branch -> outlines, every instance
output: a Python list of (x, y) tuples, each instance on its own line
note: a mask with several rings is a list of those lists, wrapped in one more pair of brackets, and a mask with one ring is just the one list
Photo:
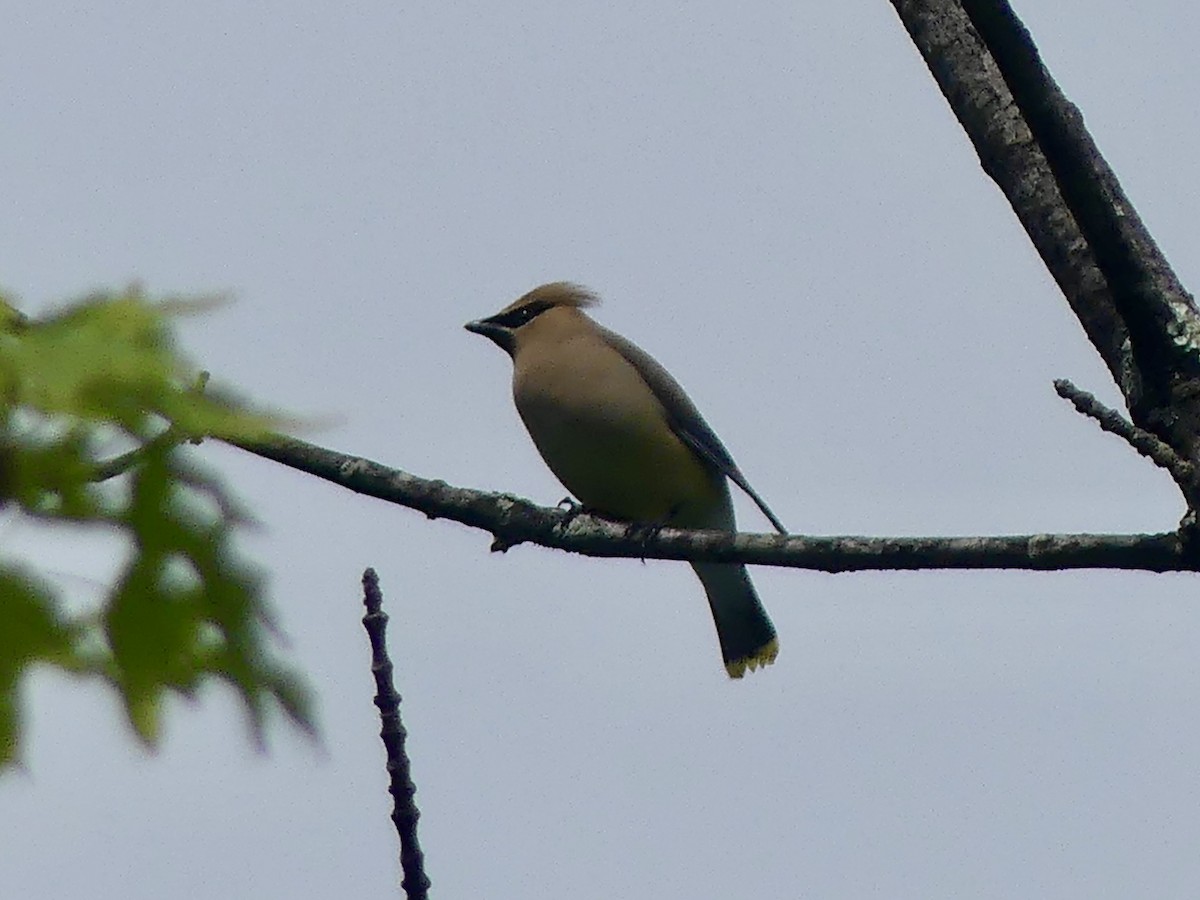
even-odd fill
[(1171, 447), (1152, 434), (1132, 424), (1116, 411), (1104, 405), (1091, 394), (1080, 389), (1067, 379), (1056, 379), (1054, 386), (1059, 396), (1071, 402), (1078, 412), (1096, 421), (1102, 430), (1120, 436), (1137, 451), (1171, 474), (1172, 478), (1186, 490), (1195, 481), (1195, 467), (1180, 458)]
[(424, 869), (424, 858), (418, 842), (416, 828), (420, 815), (414, 799), (415, 786), (411, 779), (410, 763), (405, 746), (407, 732), (402, 723), (399, 710), (400, 697), (393, 686), (393, 667), (386, 647), (386, 629), (388, 617), (382, 610), (382, 597), (376, 572), (368, 567), (362, 577), (366, 614), (362, 620), (372, 647), (372, 671), (376, 684), (375, 702), (382, 722), (381, 735), (387, 754), (387, 770), (390, 776), (389, 791), (393, 798), (393, 819), (401, 844), (402, 887), (410, 900), (426, 900), (430, 883)]
[(1048, 534), (988, 537), (817, 537), (668, 529), (648, 534), (645, 529), (585, 514), (541, 507), (514, 496), (452, 486), (284, 436), (275, 436), (268, 442), (238, 445), (247, 451), (352, 490), (422, 512), (431, 519), (446, 518), (492, 533), (496, 550), (527, 542), (590, 556), (731, 562), (808, 569), (833, 573), (876, 570), (959, 569), (1012, 569), (1045, 570), (1109, 568), (1154, 571), (1200, 571), (1200, 561), (1188, 552), (1177, 534), (1137, 535)]
[[(891, 0), (977, 152), (985, 170), (1001, 188), (1124, 395), (1135, 423), (1163, 438), (1184, 460), (1200, 462), (1200, 315), (1136, 213), (1085, 128), (1078, 110), (1065, 98), (1041, 62), (1031, 38), (1004, 0)], [(1182, 486), (1191, 507), (1200, 502), (1200, 487)]]
[(1057, 188), (1053, 172), (1026, 125), (1000, 72), (985, 48), (958, 0), (890, 0), (906, 30), (975, 149), (985, 173), (997, 184), (1125, 397), (1137, 394), (1136, 372), (1127, 341), (1127, 333), (1104, 278), (1089, 247)]
[[(174, 424), (170, 424), (166, 429), (153, 438), (125, 453), (96, 464), (88, 479), (93, 482), (101, 482), (124, 474), (142, 463), (144, 459), (160, 450), (184, 443), (200, 444), (204, 437), (185, 433)], [(194, 383), (186, 388), (187, 393), (204, 394), (210, 379), (210, 372), (201, 370)]]
[(962, 5), (1003, 76), (1014, 99), (1053, 172), (1065, 202), (1089, 244), (1131, 338), (1133, 356), (1144, 385), (1158, 395), (1147, 400), (1171, 406), (1171, 385), (1181, 373), (1195, 379), (1200, 373), (1200, 319), (1191, 296), (1185, 290), (1134, 209), (1084, 125), (1080, 111), (1067, 100), (1046, 69), (1027, 30), (1005, 0), (962, 0)]
[(97, 483), (123, 475), (141, 464), (146, 458), (163, 449), (172, 447), (190, 440), (188, 436), (172, 428), (167, 428), (163, 432), (144, 443), (124, 453), (96, 464), (89, 476), (89, 480)]

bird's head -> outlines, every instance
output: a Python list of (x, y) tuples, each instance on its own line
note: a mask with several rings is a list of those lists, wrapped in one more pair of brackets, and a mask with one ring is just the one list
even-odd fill
[(582, 286), (568, 282), (554, 282), (542, 285), (530, 291), (494, 315), (466, 323), (465, 330), (487, 337), (513, 357), (522, 339), (558, 320), (575, 315), (576, 311), (599, 303), (596, 295)]

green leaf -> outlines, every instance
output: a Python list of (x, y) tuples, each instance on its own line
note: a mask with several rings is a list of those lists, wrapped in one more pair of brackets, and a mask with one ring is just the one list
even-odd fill
[(18, 754), (20, 729), (23, 719), (19, 692), (21, 675), (34, 663), (43, 662), (71, 669), (74, 665), (73, 649), (75, 630), (58, 616), (51, 595), (31, 579), (11, 570), (0, 570), (0, 767), (14, 761)]
[[(0, 767), (18, 757), (21, 731), (20, 679), (33, 664), (42, 663), (106, 681), (118, 691), (134, 734), (152, 748), (161, 737), (163, 698), (172, 692), (190, 695), (209, 680), (227, 683), (240, 695), (256, 740), (262, 742), (267, 710), (274, 704), (305, 731), (314, 732), (311, 704), (301, 678), (274, 658), (272, 622), (263, 597), (263, 575), (236, 552), (235, 536), (249, 518), (217, 478), (191, 464), (182, 441), (207, 435), (246, 439), (260, 437), (273, 423), (219, 391), (209, 390), (174, 348), (171, 318), (198, 305), (182, 302), (156, 306), (135, 290), (115, 295), (96, 295), (41, 320), (24, 320), (0, 296), (0, 501), (40, 520), (115, 531), (126, 539), (130, 552), (120, 576), (94, 609), (67, 617), (62, 597), (0, 559)], [(132, 448), (116, 460), (101, 460), (99, 450), (119, 436)]]

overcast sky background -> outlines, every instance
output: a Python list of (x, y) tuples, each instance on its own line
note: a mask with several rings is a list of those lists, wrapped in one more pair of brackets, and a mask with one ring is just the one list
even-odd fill
[[(31, 313), (94, 288), (141, 280), (151, 292), (234, 291), (235, 304), (182, 325), (187, 351), (218, 379), (262, 401), (334, 424), (302, 436), (426, 476), (554, 503), (564, 494), (535, 453), (510, 403), (506, 356), (460, 327), (545, 280), (576, 279), (605, 296), (597, 317), (655, 354), (684, 384), (756, 487), (794, 532), (929, 534), (1168, 530), (1183, 510), (1169, 479), (1054, 396), (1051, 379), (1064, 376), (1116, 403), (1108, 375), (958, 127), (888, 2), (695, 4), (532, 3), (67, 3), (48, 1), (0, 11), (0, 282)], [(44, 672), (28, 681), (27, 769), (0, 778), (0, 896), (38, 898), (397, 897), (399, 870), (359, 597), (361, 569), (376, 566), (385, 592), (429, 873), (436, 897), (1200, 897), (1200, 617), (1194, 577), (1109, 573), (752, 573), (782, 637), (778, 664), (738, 683), (726, 680), (700, 584), (680, 563), (591, 560), (526, 546), (492, 556), (488, 535), (355, 495), (238, 451), (208, 443), (196, 452), (250, 502), (265, 527), (240, 543), (265, 568), (290, 646), (318, 694), (323, 748), (280, 726), (256, 755), (229, 691), (171, 704), (161, 753), (140, 750), (108, 692)], [(1186, 285), (1200, 284), (1195, 235), (1200, 159), (1193, 2), (1023, 1), (1018, 10)], [(0, 524), (0, 554), (37, 560), (78, 603), (94, 597), (115, 569), (111, 543), (45, 533), (8, 513)], [(762, 532), (767, 523), (739, 500), (742, 528)]]

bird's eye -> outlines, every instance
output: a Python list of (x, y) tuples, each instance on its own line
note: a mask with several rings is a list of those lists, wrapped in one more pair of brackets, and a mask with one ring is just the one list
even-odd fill
[(536, 301), (520, 307), (494, 320), (499, 324), (507, 328), (514, 329), (521, 327), (554, 305), (543, 301)]

